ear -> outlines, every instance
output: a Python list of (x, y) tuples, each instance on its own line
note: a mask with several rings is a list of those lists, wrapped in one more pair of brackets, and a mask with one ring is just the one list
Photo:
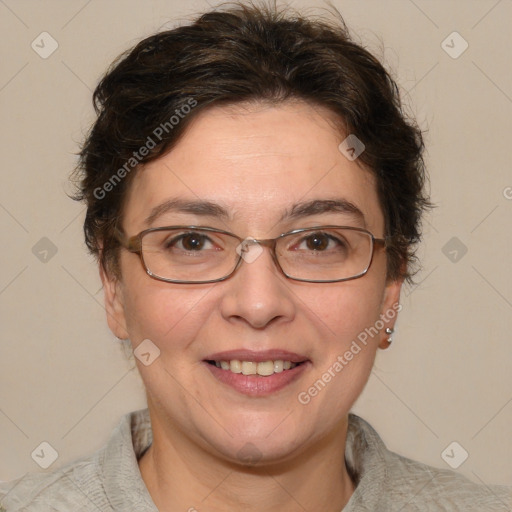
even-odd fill
[(105, 307), (107, 315), (107, 321), (110, 329), (115, 336), (120, 339), (128, 339), (129, 337), (126, 325), (126, 320), (122, 284), (119, 279), (106, 270), (100, 261), (99, 267), (100, 275), (104, 290)]
[(385, 288), (381, 309), (380, 319), (385, 323), (380, 335), (383, 336), (379, 342), (379, 348), (386, 349), (391, 345), (388, 341), (390, 335), (385, 332), (387, 327), (388, 328), (394, 329), (398, 314), (402, 307), (399, 302), (401, 289), (403, 283), (403, 279), (398, 279), (396, 280), (388, 281)]

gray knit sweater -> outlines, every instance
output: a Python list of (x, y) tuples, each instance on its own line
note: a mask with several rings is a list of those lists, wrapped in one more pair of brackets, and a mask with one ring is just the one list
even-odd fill
[[(26, 475), (14, 481), (0, 484), (0, 502), (6, 512), (158, 512), (141, 477), (137, 461), (153, 440), (148, 410), (144, 409), (124, 416), (105, 447), (91, 456), (80, 459), (58, 470)], [(493, 511), (512, 512), (512, 487), (478, 485), (452, 471), (438, 469), (410, 460), (388, 450), (374, 429), (360, 417), (350, 413), (345, 456), (348, 467), (356, 481), (356, 489), (343, 512), (415, 512), (440, 511), (489, 512)]]

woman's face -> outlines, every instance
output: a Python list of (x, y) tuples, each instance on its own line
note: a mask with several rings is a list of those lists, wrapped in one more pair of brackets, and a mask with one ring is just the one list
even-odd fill
[[(283, 461), (297, 455), (329, 436), (345, 432), (348, 412), (368, 380), (377, 347), (387, 345), (384, 329), (394, 324), (401, 282), (386, 282), (386, 256), (383, 248), (376, 248), (370, 270), (361, 278), (337, 283), (308, 283), (289, 280), (276, 267), (267, 247), (252, 262), (244, 261), (235, 274), (225, 281), (207, 284), (172, 284), (149, 278), (136, 254), (122, 250), (120, 282), (103, 275), (110, 328), (119, 338), (130, 338), (134, 349), (145, 339), (157, 346), (161, 354), (148, 366), (137, 360), (153, 417), (196, 446), (226, 460), (259, 459), (263, 461)], [(122, 229), (130, 237), (149, 227), (180, 225), (203, 225), (230, 231), (244, 238), (272, 238), (294, 229), (325, 225), (341, 225), (365, 228), (379, 238), (384, 237), (384, 220), (372, 175), (337, 149), (343, 138), (327, 119), (328, 112), (301, 102), (287, 103), (274, 107), (216, 107), (200, 114), (172, 152), (149, 164), (134, 177), (125, 205)], [(236, 359), (248, 362), (287, 360), (302, 364), (269, 376), (245, 375), (216, 367), (208, 361)], [(194, 203), (209, 202), (223, 209), (227, 215), (220, 217), (211, 209), (163, 210), (149, 225), (144, 222), (155, 208), (171, 199)], [(363, 215), (326, 207), (322, 201), (350, 202)], [(300, 212), (298, 206), (316, 201), (313, 208)], [(298, 215), (287, 216), (293, 208)]]

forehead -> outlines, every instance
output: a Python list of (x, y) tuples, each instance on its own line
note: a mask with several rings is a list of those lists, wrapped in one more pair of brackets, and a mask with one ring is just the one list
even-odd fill
[[(253, 234), (267, 234), (269, 227), (286, 221), (284, 213), (292, 211), (295, 204), (319, 200), (343, 200), (351, 203), (364, 213), (364, 226), (378, 236), (383, 234), (383, 217), (377, 196), (374, 175), (356, 161), (350, 161), (339, 151), (338, 146), (346, 136), (335, 124), (333, 114), (324, 108), (297, 101), (283, 103), (277, 106), (246, 104), (211, 108), (197, 115), (180, 140), (169, 153), (146, 165), (135, 175), (126, 198), (123, 223), (126, 231), (131, 234), (149, 227), (143, 223), (155, 208), (169, 200), (204, 201), (220, 205), (228, 214), (224, 221), (230, 223), (220, 227), (234, 229), (249, 229)], [(163, 214), (159, 225), (167, 225)]]

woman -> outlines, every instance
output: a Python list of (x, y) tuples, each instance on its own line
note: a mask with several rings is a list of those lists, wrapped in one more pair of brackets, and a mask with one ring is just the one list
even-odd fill
[(392, 341), (403, 281), (412, 279), (415, 243), (420, 239), (420, 215), (430, 204), (424, 190), (423, 143), (419, 129), (403, 117), (395, 84), (377, 60), (350, 40), (344, 27), (292, 16), (284, 12), (241, 5), (203, 15), (194, 24), (148, 37), (115, 63), (93, 93), (98, 117), (82, 149), (80, 194), (88, 206), (84, 230), (89, 249), (99, 258), (109, 327), (119, 339), (130, 340), (147, 395), (148, 409), (126, 415), (104, 449), (52, 473), (27, 476), (2, 488), (4, 510), (270, 511), (511, 510), (511, 489), (478, 485), (453, 472), (428, 467), (388, 451), (370, 424), (349, 412), (367, 382), (378, 348), (386, 349)]

